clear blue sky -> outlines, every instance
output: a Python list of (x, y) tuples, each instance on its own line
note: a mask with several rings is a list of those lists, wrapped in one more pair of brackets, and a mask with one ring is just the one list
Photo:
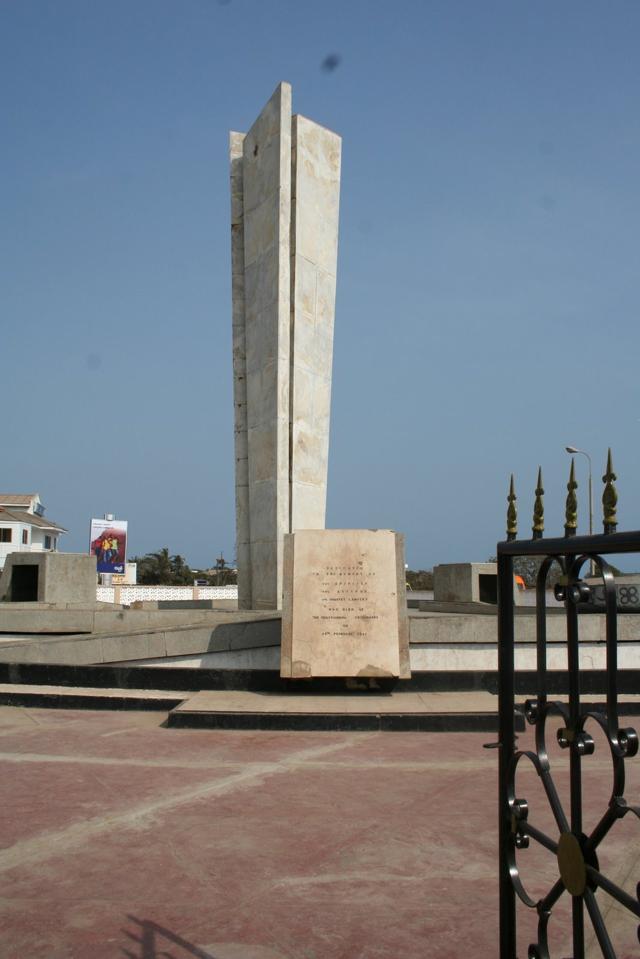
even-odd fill
[[(487, 558), (503, 535), (508, 475), (515, 472), (522, 530), (529, 530), (537, 463), (545, 470), (548, 531), (560, 534), (571, 443), (593, 453), (596, 503), (608, 445), (619, 474), (620, 528), (640, 528), (639, 268), (640, 232), (640, 3), (579, 0), (438, 0), (323, 0), (0, 0), (0, 490), (40, 492), (50, 516), (69, 528), (65, 549), (86, 550), (90, 517), (110, 511), (130, 522), (130, 550), (138, 554), (167, 545), (197, 566), (234, 553), (233, 456), (227, 131), (247, 129), (280, 79), (293, 83), (294, 107), (343, 136), (341, 217), (327, 526), (390, 527), (405, 532), (411, 566)], [(582, 529), (586, 530), (586, 460), (578, 458)], [(331, 53), (340, 58), (334, 71), (321, 68)]]

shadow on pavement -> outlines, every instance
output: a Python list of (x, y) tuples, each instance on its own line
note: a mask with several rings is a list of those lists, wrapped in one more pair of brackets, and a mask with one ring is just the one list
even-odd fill
[[(128, 914), (127, 918), (136, 925), (135, 933), (127, 929), (122, 930), (127, 937), (137, 944), (135, 952), (122, 947), (123, 954), (131, 959), (181, 959), (181, 957), (196, 957), (196, 959), (218, 959), (213, 954), (202, 949), (178, 935), (150, 920), (141, 920), (134, 916)], [(178, 946), (179, 952), (171, 951), (171, 946)]]
[(199, 947), (173, 932), (150, 920), (142, 920), (128, 913), (127, 918), (136, 925), (135, 931), (123, 929), (124, 934), (136, 944), (135, 951), (122, 947), (121, 952), (129, 959), (189, 959), (193, 957), (197, 959), (287, 959), (280, 951), (271, 947), (253, 943), (227, 942)]

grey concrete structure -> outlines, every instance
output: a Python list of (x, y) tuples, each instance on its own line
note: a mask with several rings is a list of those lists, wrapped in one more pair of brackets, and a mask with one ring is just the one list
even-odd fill
[(283, 535), (298, 529), (323, 529), (325, 518), (332, 352), (336, 280), (341, 140), (336, 134), (301, 116), (292, 116), (290, 84), (281, 83), (247, 134), (230, 134), (234, 397), (235, 427), (237, 555), (239, 575), (239, 609), (276, 609), (282, 604)]
[[(0, 663), (41, 663), (78, 665), (108, 663), (127, 663), (138, 665), (195, 666), (236, 669), (278, 669), (281, 657), (281, 614), (210, 611), (207, 619), (198, 620), (189, 625), (149, 621), (150, 613), (139, 611), (139, 622), (132, 615), (119, 624), (100, 622), (93, 633), (66, 635), (13, 635), (0, 633)], [(471, 613), (447, 614), (409, 611), (410, 669), (446, 671), (497, 669), (497, 615)], [(606, 624), (604, 615), (596, 613), (584, 617), (581, 626), (580, 661), (583, 669), (603, 669), (606, 664)], [(535, 627), (535, 610), (524, 608), (515, 610), (516, 669), (535, 669), (536, 644)], [(618, 625), (618, 664), (620, 669), (640, 668), (640, 623), (637, 614), (619, 616)], [(552, 610), (547, 620), (548, 664), (549, 669), (566, 669), (566, 621), (562, 610)]]
[(53, 552), (29, 553), (15, 552), (7, 556), (0, 583), (0, 602), (32, 602), (51, 604), (95, 604), (96, 594), (96, 557), (84, 554), (57, 553)]
[[(120, 632), (124, 633), (147, 629), (153, 630), (165, 627), (193, 626), (219, 621), (219, 615), (240, 616), (242, 621), (248, 619), (246, 615), (222, 608), (197, 609), (157, 608), (157, 604), (144, 604), (145, 608), (119, 608), (100, 603), (92, 606), (72, 604), (6, 603), (0, 605), (0, 638), (5, 634), (27, 635), (36, 634), (63, 634)], [(255, 614), (252, 619), (257, 621), (270, 614), (264, 612)]]
[(459, 563), (457, 564), (443, 564), (435, 566), (433, 572), (433, 579), (434, 601), (442, 603), (473, 603), (482, 602), (497, 603), (497, 563)]
[(220, 611), (210, 612), (207, 620), (187, 625), (135, 622), (129, 619), (127, 630), (101, 625), (105, 631), (63, 636), (48, 636), (38, 635), (24, 636), (0, 634), (0, 662), (65, 664), (82, 665), (139, 661), (145, 662), (225, 652), (238, 652), (240, 660), (251, 649), (263, 647), (272, 647), (280, 642), (280, 618), (272, 618), (266, 613), (260, 618), (255, 612), (250, 615)]

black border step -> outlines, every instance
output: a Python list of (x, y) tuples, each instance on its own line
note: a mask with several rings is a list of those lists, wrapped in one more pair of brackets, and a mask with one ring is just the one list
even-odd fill
[(31, 692), (27, 691), (12, 692), (4, 691), (0, 692), (0, 705), (63, 709), (117, 710), (122, 711), (129, 710), (166, 712), (173, 709), (185, 700), (183, 698), (169, 697), (147, 697), (103, 696), (90, 693), (73, 693), (71, 690), (69, 694), (40, 690)]
[[(381, 714), (301, 714), (233, 712), (170, 712), (167, 723), (170, 728), (313, 731), (378, 731), (401, 732), (489, 732), (494, 733), (498, 731), (498, 713), (469, 713)], [(516, 731), (521, 732), (525, 727), (524, 716), (516, 711), (515, 722)]]
[[(314, 695), (360, 694), (392, 692), (446, 692), (487, 691), (498, 694), (498, 670), (414, 671), (410, 680), (388, 678), (356, 682), (343, 679), (322, 678), (297, 680), (283, 679), (276, 670), (225, 669), (198, 667), (156, 667), (134, 666), (0, 663), (0, 683), (133, 689), (148, 689), (192, 692), (206, 690), (234, 690), (307, 693)], [(606, 692), (606, 670), (589, 670), (581, 672), (581, 690), (587, 694), (602, 694)], [(620, 669), (617, 674), (619, 695), (635, 695), (640, 689), (640, 669)], [(515, 672), (515, 695), (536, 695), (536, 670)], [(547, 673), (547, 688), (549, 695), (568, 693), (568, 673), (564, 670), (554, 670)]]

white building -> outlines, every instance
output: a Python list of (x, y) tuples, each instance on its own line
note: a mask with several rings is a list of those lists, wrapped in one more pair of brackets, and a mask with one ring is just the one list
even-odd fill
[(44, 507), (40, 500), (39, 494), (14, 494), (0, 493), (0, 570), (4, 567), (6, 555), (13, 552), (37, 552), (57, 550), (59, 536), (68, 531), (58, 524), (44, 517)]

